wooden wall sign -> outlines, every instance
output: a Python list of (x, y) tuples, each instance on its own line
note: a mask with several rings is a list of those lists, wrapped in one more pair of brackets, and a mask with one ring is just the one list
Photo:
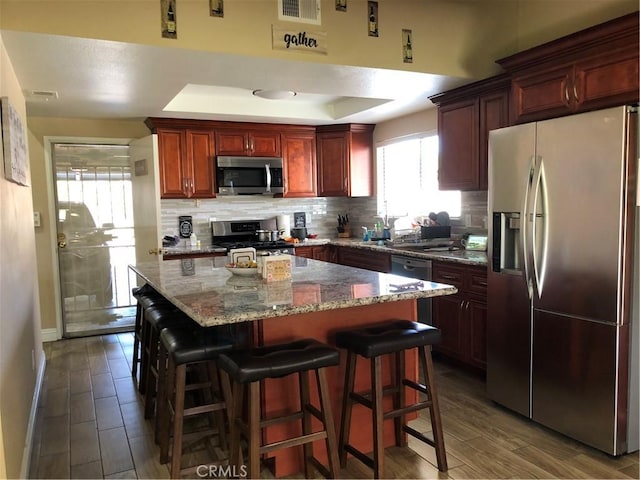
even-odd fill
[(318, 54), (327, 54), (327, 32), (311, 29), (294, 30), (281, 28), (274, 25), (272, 27), (272, 48), (275, 50), (285, 50), (301, 52), (306, 52)]

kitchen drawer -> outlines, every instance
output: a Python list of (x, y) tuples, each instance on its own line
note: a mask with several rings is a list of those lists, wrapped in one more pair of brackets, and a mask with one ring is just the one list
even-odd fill
[(474, 268), (468, 270), (466, 277), (467, 282), (466, 289), (471, 292), (474, 292), (486, 296), (487, 290), (487, 272), (486, 268)]
[(455, 286), (459, 290), (464, 290), (464, 268), (444, 264), (441, 262), (433, 262), (433, 281), (447, 284)]

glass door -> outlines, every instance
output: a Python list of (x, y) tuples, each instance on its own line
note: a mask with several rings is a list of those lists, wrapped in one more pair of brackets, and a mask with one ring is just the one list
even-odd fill
[(63, 333), (65, 337), (80, 336), (129, 330), (133, 327), (135, 314), (134, 300), (131, 295), (132, 284), (128, 269), (129, 264), (135, 263), (135, 244), (132, 193), (132, 175), (128, 145), (107, 145), (54, 143), (52, 149), (55, 183), (59, 271), (60, 275)]

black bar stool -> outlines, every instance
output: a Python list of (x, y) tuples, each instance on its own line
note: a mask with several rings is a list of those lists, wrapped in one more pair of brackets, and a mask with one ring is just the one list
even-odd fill
[(159, 365), (166, 361), (165, 357), (160, 355), (160, 334), (165, 328), (172, 327), (185, 327), (194, 328), (198, 325), (188, 316), (171, 304), (156, 304), (145, 309), (144, 314), (144, 336), (143, 345), (144, 351), (142, 368), (144, 371), (145, 382), (144, 411), (144, 418), (150, 418), (154, 415), (156, 402), (155, 402), (159, 381)]
[[(440, 342), (441, 334), (437, 328), (427, 325), (405, 320), (392, 320), (383, 324), (358, 329), (336, 332), (336, 345), (347, 350), (347, 365), (343, 397), (342, 418), (339, 449), (341, 465), (346, 466), (347, 452), (373, 469), (375, 478), (384, 478), (384, 439), (383, 420), (394, 418), (395, 441), (397, 446), (406, 446), (403, 431), (435, 448), (438, 467), (439, 471), (448, 471), (442, 425), (436, 391), (435, 380), (431, 354), (431, 345)], [(354, 401), (372, 409), (373, 435), (373, 459), (357, 449), (349, 442), (352, 408)], [(372, 389), (364, 393), (354, 393), (356, 359), (358, 355), (371, 360), (371, 379)], [(434, 440), (406, 425), (405, 415), (429, 407)], [(420, 362), (425, 378), (425, 386), (405, 378), (405, 350), (418, 348)], [(394, 386), (383, 387), (382, 380), (381, 358), (384, 354), (395, 354)], [(408, 387), (426, 395), (426, 399), (411, 405), (405, 405), (406, 401), (404, 387)], [(385, 394), (394, 394), (394, 410), (383, 412), (382, 398)]]
[(135, 322), (134, 329), (134, 344), (131, 368), (132, 376), (138, 380), (138, 389), (144, 396), (146, 385), (146, 373), (143, 367), (144, 361), (145, 348), (143, 344), (144, 332), (144, 313), (147, 308), (160, 305), (169, 306), (171, 303), (147, 284), (146, 284), (141, 287), (132, 288), (132, 294), (137, 301)]
[[(289, 343), (255, 348), (247, 350), (220, 354), (219, 361), (220, 368), (227, 372), (233, 381), (233, 420), (231, 427), (230, 466), (240, 468), (241, 454), (240, 440), (242, 436), (248, 440), (248, 478), (260, 478), (260, 455), (279, 449), (302, 445), (304, 449), (305, 478), (312, 478), (311, 464), (327, 478), (336, 478), (340, 473), (335, 432), (325, 368), (339, 364), (339, 353), (336, 349), (312, 339), (304, 339)], [(260, 380), (282, 377), (295, 373), (299, 373), (300, 410), (288, 415), (271, 418), (262, 418), (260, 407)], [(268, 444), (262, 444), (262, 428), (269, 425), (298, 420), (302, 421), (303, 435)], [(313, 447), (311, 442), (325, 439), (329, 463), (328, 469), (313, 456)], [(309, 377), (309, 370), (315, 370), (320, 401), (320, 410), (310, 404)], [(311, 431), (311, 414), (322, 422), (323, 430), (316, 432)], [(244, 394), (248, 389), (248, 423), (243, 420), (244, 405)]]
[[(227, 437), (224, 414), (226, 410), (229, 421), (231, 415), (227, 407), (231, 401), (231, 389), (228, 376), (219, 374), (216, 360), (221, 353), (231, 350), (235, 344), (232, 339), (220, 333), (225, 331), (217, 328), (187, 327), (183, 326), (171, 326), (163, 329), (160, 335), (160, 366), (156, 422), (156, 432), (160, 446), (160, 463), (166, 463), (169, 459), (169, 446), (172, 436), (171, 461), (170, 471), (172, 478), (178, 478), (185, 473), (196, 471), (197, 465), (183, 468), (182, 463), (183, 442), (186, 436), (184, 432), (184, 419), (196, 415), (207, 414), (215, 416), (215, 427), (189, 433), (199, 437), (214, 433), (220, 435), (220, 444), (225, 450), (227, 445)], [(202, 391), (200, 404), (186, 406), (187, 392)], [(205, 371), (204, 378), (196, 373)], [(187, 370), (195, 374), (188, 377)], [(165, 371), (164, 357), (167, 359)]]

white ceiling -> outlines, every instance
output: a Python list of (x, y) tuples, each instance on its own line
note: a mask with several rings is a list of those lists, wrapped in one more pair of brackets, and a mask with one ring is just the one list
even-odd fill
[[(140, 45), (119, 42), (2, 30), (2, 38), (27, 102), (27, 114), (31, 116), (106, 118), (144, 118), (150, 116), (180, 118), (308, 124), (313, 125), (350, 122), (377, 123), (433, 106), (427, 97), (460, 85), (470, 80), (433, 74), (271, 59)], [(252, 96), (252, 90), (293, 90), (298, 94), (289, 100), (268, 100)], [(57, 92), (57, 98), (46, 99), (38, 95), (31, 95), (33, 91)]]

